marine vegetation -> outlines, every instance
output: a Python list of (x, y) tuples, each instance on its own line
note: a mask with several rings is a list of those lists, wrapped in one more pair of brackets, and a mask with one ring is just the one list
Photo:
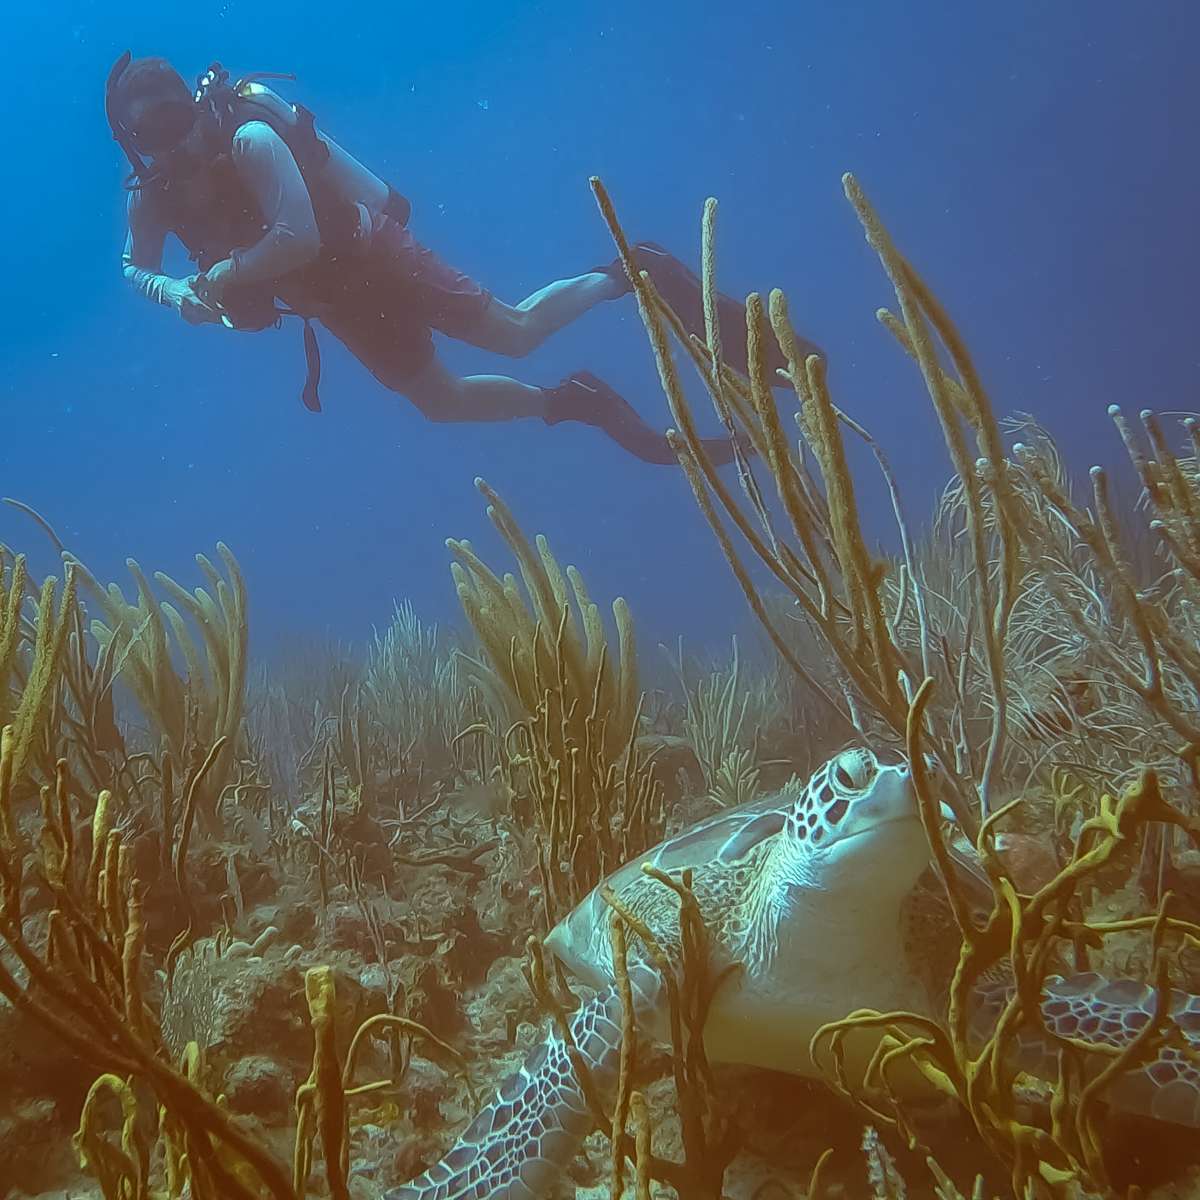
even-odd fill
[(527, 600), (511, 573), (501, 580), (475, 554), (469, 543), (451, 540), (452, 572), (462, 607), (479, 641), (481, 658), (465, 658), (471, 680), (487, 698), (496, 725), (467, 731), (487, 735), (499, 746), (499, 767), (509, 794), (529, 797), (528, 815), (516, 809), (521, 826), (534, 832), (548, 930), (606, 875), (660, 839), (664, 823), (662, 792), (651, 765), (643, 763), (638, 741), (641, 707), (632, 619), (623, 598), (611, 604), (618, 639), (615, 651), (609, 644), (600, 613), (576, 567), (563, 572), (543, 536), (532, 547), (497, 494), (481, 479), (476, 485), (488, 501), (488, 515), (517, 558)]
[[(1035, 427), (1009, 450), (973, 361), (949, 316), (892, 241), (852, 175), (845, 191), (895, 291), (900, 315), (881, 308), (878, 319), (921, 370), (956, 474), (937, 516), (946, 545), (919, 546), (910, 535), (887, 459), (866, 430), (833, 403), (819, 356), (798, 357), (782, 292), (746, 301), (747, 380), (724, 366), (715, 314), (715, 201), (706, 206), (702, 231), (707, 340), (688, 337), (633, 265), (611, 201), (597, 180), (595, 193), (633, 280), (677, 430), (668, 433), (698, 502), (754, 612), (779, 653), (845, 723), (874, 742), (896, 743), (910, 761), (927, 833), (963, 941), (945, 1026), (907, 1014), (859, 1013), (817, 1035), (839, 1047), (847, 1030), (873, 1024), (889, 1030), (867, 1070), (867, 1083), (887, 1096), (888, 1120), (913, 1136), (887, 1076), (900, 1060), (916, 1060), (928, 1078), (963, 1101), (985, 1141), (1011, 1167), (1016, 1195), (1108, 1185), (1093, 1107), (1115, 1080), (1169, 1046), (1156, 1112), (1175, 1104), (1194, 1121), (1196, 1093), (1191, 1001), (1170, 989), (1170, 967), (1200, 928), (1171, 916), (1164, 885), (1178, 828), (1196, 842), (1198, 684), (1194, 629), (1199, 537), (1196, 421), (1186, 420), (1187, 450), (1177, 457), (1153, 413), (1140, 413), (1148, 445), (1140, 440), (1116, 406), (1109, 410), (1141, 484), (1149, 526), (1131, 537), (1156, 541), (1159, 555), (1137, 565), (1122, 529), (1140, 518), (1116, 511), (1105, 470), (1091, 468), (1091, 509), (1076, 499), (1050, 438)], [(1040, 1000), (1071, 951), (1077, 967), (1104, 953), (1104, 936), (1135, 930), (1149, 935), (1150, 988), (1131, 985), (1120, 998), (1138, 1002), (1138, 1018), (1122, 1024), (1095, 1001)], [(1072, 799), (1086, 795), (1071, 838), (1056, 840), (1057, 870), (1023, 895), (1001, 850), (1000, 827), (1015, 818), (1054, 824), (1061, 779), (1078, 780)], [(691, 359), (731, 436), (763, 462), (779, 507), (768, 506), (747, 451), (739, 456), (740, 496), (728, 489), (707, 460), (670, 351), (671, 333)], [(847, 459), (846, 434), (871, 446), (893, 499), (902, 554), (895, 563), (877, 559), (866, 547)], [(1080, 888), (1120, 850), (1128, 854), (1140, 844), (1154, 864), (1146, 897), (1158, 911), (1117, 921), (1088, 920)], [(1031, 1034), (1049, 1038), (1061, 1061), (1045, 1127), (1017, 1121), (1013, 1091), (1019, 1074), (1018, 1040)], [(827, 657), (816, 666), (797, 657), (765, 603), (730, 528), (794, 601)], [(935, 791), (950, 804), (990, 888), (990, 911), (976, 913), (938, 821)], [(998, 967), (1008, 976), (982, 1048), (969, 1039), (974, 988)], [(771, 390), (782, 381), (791, 386), (797, 403), (798, 445), (785, 434)], [(765, 346), (772, 335), (788, 366), (772, 378)]]
[[(747, 299), (744, 329), (717, 324), (715, 201), (701, 224), (706, 337), (693, 338), (633, 262), (608, 192), (593, 188), (634, 286), (674, 424), (669, 441), (767, 647), (738, 629), (731, 658), (716, 665), (671, 652), (667, 681), (654, 687), (623, 599), (603, 609), (542, 537), (529, 539), (494, 489), (476, 482), (516, 569), (494, 571), (465, 540), (447, 542), (465, 630), (436, 630), (403, 601), (362, 653), (340, 646), (251, 670), (247, 590), (232, 552), (197, 558), (201, 588), (131, 566), (133, 600), (64, 551), (65, 579), (32, 583), (22, 554), (0, 554), (0, 1194), (82, 1188), (78, 1170), (107, 1198), (610, 1196), (1113, 1196), (1183, 1182), (1190, 1165), (1183, 1130), (1200, 1126), (1200, 915), (1193, 901), (1200, 793), (1200, 427), (1110, 412), (1139, 489), (1131, 504), (1098, 467), (1081, 489), (1034, 416), (998, 419), (962, 337), (850, 176), (845, 192), (897, 298), (880, 323), (922, 375), (947, 448), (949, 483), (924, 534), (909, 523), (885, 450), (831, 395), (821, 358), (799, 354), (782, 293)], [(880, 469), (898, 523), (893, 553), (877, 552), (863, 531), (853, 443)], [(738, 470), (729, 484), (708, 458), (676, 359), (692, 365), (730, 439)], [(1127, 1163), (1119, 1151), (1127, 1124), (1173, 1147), (1160, 1163)], [(733, 338), (745, 344), (748, 375), (729, 367)]]

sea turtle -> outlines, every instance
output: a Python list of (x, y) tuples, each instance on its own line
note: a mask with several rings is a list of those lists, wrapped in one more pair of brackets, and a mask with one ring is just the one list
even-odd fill
[[(794, 782), (778, 793), (699, 823), (615, 872), (605, 883), (669, 951), (678, 949), (678, 902), (673, 892), (641, 871), (644, 861), (677, 878), (686, 868), (712, 940), (716, 967), (735, 962), (745, 967), (714, 996), (705, 1027), (705, 1048), (710, 1059), (815, 1075), (808, 1044), (816, 1029), (858, 1007), (930, 1011), (930, 1001), (909, 966), (900, 925), (902, 903), (929, 862), (928, 844), (920, 821), (907, 763), (884, 764), (867, 748), (843, 751), (821, 767), (804, 786)], [(544, 1194), (593, 1124), (562, 1040), (552, 1031), (468, 1127), (445, 1158), (417, 1178), (386, 1193), (385, 1200), (534, 1200)], [(619, 1060), (622, 1014), (613, 974), (609, 907), (597, 888), (552, 931), (545, 944), (572, 972), (599, 991), (572, 1018), (572, 1034), (599, 1085), (611, 1088)], [(1049, 981), (1042, 1004), (1048, 1025), (1058, 1032), (1113, 1042), (1127, 1041), (1153, 1010), (1152, 989), (1128, 980), (1112, 983), (1092, 974)], [(1158, 1062), (1138, 1073), (1112, 1097), (1114, 1105), (1200, 1127), (1200, 1070), (1178, 1052), (1167, 1049)], [(639, 1027), (663, 1037), (666, 1004), (658, 974), (630, 940), (630, 975)], [(1200, 1046), (1200, 998), (1179, 994), (1172, 1005), (1181, 1028)]]

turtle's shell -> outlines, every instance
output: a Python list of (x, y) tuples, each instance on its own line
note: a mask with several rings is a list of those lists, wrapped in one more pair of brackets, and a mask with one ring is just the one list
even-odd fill
[(545, 944), (572, 971), (592, 987), (601, 987), (613, 981), (610, 929), (613, 911), (602, 894), (607, 888), (633, 913), (645, 921), (668, 949), (678, 940), (678, 903), (670, 889), (647, 876), (642, 869), (646, 863), (678, 879), (691, 872), (691, 884), (711, 933), (721, 942), (727, 941), (731, 910), (739, 907), (738, 884), (748, 865), (759, 863), (772, 839), (783, 830), (787, 813), (799, 794), (799, 784), (793, 783), (776, 793), (738, 807), (722, 811), (666, 839), (641, 856), (618, 868), (556, 925)]

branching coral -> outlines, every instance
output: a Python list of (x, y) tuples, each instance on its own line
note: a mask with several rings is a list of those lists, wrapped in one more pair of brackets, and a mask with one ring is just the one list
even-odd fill
[[(269, 927), (254, 944), (215, 939), (194, 945), (208, 916), (189, 870), (198, 822), (216, 826), (225, 793), (242, 828), (270, 842), (271, 830), (253, 825), (246, 798), (268, 791), (253, 764), (230, 745), (241, 740), (246, 640), (244, 590), (236, 563), (222, 546), (228, 578), (203, 560), (212, 587), (190, 596), (163, 576), (158, 580), (175, 602), (159, 603), (135, 566), (136, 604), (82, 574), (99, 597), (104, 619), (91, 627), (100, 652), (92, 659), (73, 585), (82, 568), (70, 559), (61, 603), (50, 579), (30, 620), (24, 559), (4, 557), (0, 620), (3, 732), (0, 759), (0, 1005), (10, 1005), (57, 1040), (63, 1052), (100, 1072), (82, 1107), (75, 1144), (82, 1165), (113, 1200), (181, 1197), (297, 1200), (287, 1169), (212, 1096), (199, 1042), (211, 1036), (215, 1016), (207, 949), (252, 955), (276, 931)], [(302, 1093), (296, 1162), (311, 1160), (310, 1134), (319, 1127), (334, 1192), (345, 1195), (347, 1141), (336, 1134), (348, 1098), (382, 1085), (351, 1086), (353, 1067), (379, 1029), (461, 1068), (454, 1051), (413, 1020), (391, 1015), (366, 1022), (352, 1041), (344, 1076), (332, 1034), (332, 976), (318, 971), (309, 980), (310, 1015), (318, 1040), (312, 1088)], [(111, 693), (117, 678), (125, 678), (162, 742), (162, 755), (126, 752)], [(154, 963), (146, 945), (163, 932), (161, 894), (147, 885), (160, 880), (169, 885), (167, 934), (177, 934), (162, 965), (165, 1019), (144, 990)], [(41, 788), (41, 825), (25, 809), (40, 774), (52, 782)], [(330, 789), (323, 826), (325, 861), (332, 841), (333, 797)], [(242, 912), (236, 871), (230, 872), (233, 903)], [(198, 740), (206, 730), (226, 730), (205, 746)], [(86, 786), (102, 779), (113, 786), (87, 795)], [(148, 1097), (158, 1120), (144, 1113)]]
[[(704, 1050), (703, 1032), (710, 1004), (718, 989), (737, 968), (713, 969), (710, 936), (691, 886), (690, 872), (677, 879), (647, 864), (641, 869), (659, 885), (675, 893), (679, 923), (664, 942), (607, 887), (602, 895), (612, 911), (610, 931), (615, 986), (621, 1003), (620, 1057), (612, 1096), (605, 1096), (574, 1039), (568, 1014), (551, 987), (541, 944), (534, 938), (529, 943), (529, 983), (564, 1043), (582, 1093), (596, 1126), (609, 1137), (611, 1148), (610, 1196), (615, 1200), (624, 1194), (626, 1158), (635, 1164), (635, 1195), (648, 1198), (651, 1178), (669, 1182), (680, 1195), (703, 1200), (720, 1200), (724, 1176), (736, 1149), (737, 1135), (718, 1099)], [(682, 1162), (665, 1160), (652, 1152), (652, 1128), (644, 1096), (633, 1088), (644, 1036), (639, 1027), (631, 976), (630, 943), (637, 943), (636, 962), (650, 962), (663, 986), (670, 1033), (671, 1067), (684, 1154)], [(628, 1136), (630, 1117), (636, 1132)]]
[(53, 709), (62, 671), (65, 643), (75, 618), (75, 570), (67, 566), (66, 581), (55, 613), (57, 582), (53, 577), (43, 581), (36, 603), (33, 622), (24, 616), (28, 579), (25, 557), (0, 548), (0, 725), (11, 723), (14, 729), (13, 768), (17, 777), (42, 736), (48, 713)]
[(82, 800), (115, 786), (122, 774), (131, 790), (137, 791), (136, 777), (130, 773), (130, 755), (117, 720), (113, 689), (125, 663), (117, 641), (112, 641), (93, 658), (91, 642), (86, 634), (83, 606), (75, 604), (62, 670), (64, 688), (59, 690), (56, 709), (51, 717), (51, 724), (60, 731), (72, 770), (80, 776), (75, 798)]
[(541, 536), (535, 552), (498, 496), (482, 480), (476, 483), (489, 502), (488, 514), (515, 554), (523, 576), (526, 600), (511, 574), (500, 580), (464, 542), (448, 542), (456, 561), (451, 565), (461, 603), (480, 641), (482, 660), (467, 659), (468, 669), (505, 728), (491, 733), (501, 746), (500, 761), (524, 823), (536, 831), (546, 920), (549, 928), (610, 871), (660, 838), (664, 823), (662, 792), (652, 769), (641, 757), (637, 740), (640, 701), (631, 618), (622, 599), (612, 604), (619, 640), (615, 655), (609, 645), (599, 613), (574, 567), (564, 573)]
[(361, 1050), (368, 1044), (369, 1035), (383, 1030), (400, 1032), (411, 1040), (420, 1040), (431, 1060), (466, 1072), (462, 1056), (419, 1023), (397, 1015), (382, 1013), (368, 1018), (356, 1029), (343, 1062), (337, 1048), (335, 989), (334, 973), (328, 966), (310, 968), (305, 975), (305, 992), (314, 1038), (313, 1064), (309, 1078), (297, 1091), (295, 1102), (297, 1117), (293, 1167), (293, 1187), (298, 1197), (308, 1194), (307, 1186), (312, 1164), (312, 1148), (318, 1134), (321, 1140), (330, 1195), (335, 1200), (349, 1200), (349, 1099), (373, 1093), (392, 1086), (390, 1079), (354, 1086), (353, 1081)]
[(375, 717), (395, 745), (432, 771), (449, 763), (456, 735), (469, 723), (469, 697), (458, 659), (438, 626), (422, 624), (410, 603), (397, 604), (391, 621), (383, 635), (376, 632), (369, 648), (363, 683)]
[[(1148, 721), (1159, 729), (1137, 745), (1143, 759), (1162, 754), (1164, 732), (1184, 743), (1185, 756), (1197, 743), (1196, 698), (1200, 666), (1187, 635), (1195, 606), (1198, 494), (1193, 461), (1173, 455), (1158, 420), (1143, 412), (1148, 452), (1116, 410), (1112, 412), (1143, 487), (1169, 571), (1160, 581), (1138, 579), (1104, 471), (1092, 471), (1092, 511), (1074, 501), (1053, 447), (1038, 430), (1006, 456), (1002, 429), (966, 346), (946, 312), (894, 244), (853, 177), (845, 176), (845, 191), (896, 292), (899, 315), (881, 309), (880, 320), (920, 368), (946, 443), (955, 479), (943, 507), (942, 538), (924, 554), (908, 533), (888, 460), (866, 430), (833, 403), (819, 357), (799, 357), (783, 293), (746, 301), (748, 380), (724, 366), (715, 314), (715, 201), (706, 205), (703, 232), (704, 287), (709, 318), (705, 341), (689, 337), (632, 260), (609, 197), (597, 180), (593, 187), (634, 284), (677, 429), (670, 434), (695, 495), (754, 611), (781, 655), (829, 709), (867, 735), (901, 744), (909, 701), (923, 677), (939, 683), (926, 742), (952, 780), (948, 798), (968, 831), (996, 807), (998, 791), (1022, 781), (1061, 754), (1069, 734), (1077, 743), (1094, 731), (1111, 747), (1121, 743), (1117, 726), (1104, 724), (1115, 695), (1129, 715), (1127, 733)], [(750, 458), (739, 454), (741, 497), (720, 478), (705, 454), (670, 351), (672, 333), (691, 359), (728, 428), (756, 451), (775, 496), (770, 504)], [(884, 473), (898, 519), (901, 553), (894, 567), (868, 555), (847, 460), (846, 436), (866, 441)], [(739, 540), (792, 598), (829, 656), (824, 672), (803, 660), (759, 591)], [(772, 334), (788, 365), (784, 374), (797, 399), (800, 449), (791, 446), (776, 411), (765, 343)]]
[[(130, 849), (117, 828), (112, 795), (98, 796), (91, 824), (92, 850), (86, 861), (68, 799), (65, 761), (59, 764), (54, 786), (41, 788), (42, 826), (34, 854), (19, 835), (12, 808), (15, 735), (8, 725), (0, 738), (0, 935), (19, 964), (17, 972), (0, 960), (0, 996), (59, 1038), (65, 1050), (101, 1071), (84, 1102), (75, 1143), (83, 1167), (97, 1179), (106, 1200), (174, 1200), (186, 1194), (202, 1200), (294, 1200), (305, 1194), (313, 1137), (319, 1131), (332, 1195), (347, 1196), (347, 1098), (389, 1084), (350, 1084), (366, 1035), (386, 1026), (424, 1043), (435, 1060), (462, 1066), (456, 1053), (416, 1022), (388, 1014), (370, 1018), (354, 1036), (344, 1066), (338, 1055), (333, 1024), (334, 979), (328, 968), (313, 968), (305, 980), (315, 1044), (312, 1076), (297, 1096), (298, 1116), (293, 1182), (265, 1146), (248, 1134), (206, 1090), (200, 1049), (194, 1041), (172, 1054), (142, 987), (147, 969), (142, 886), (134, 873)], [(22, 902), (29, 862), (54, 899), (44, 945), (30, 941)], [(144, 1087), (156, 1098), (157, 1120), (153, 1141), (139, 1117), (139, 1095)], [(121, 1110), (119, 1143), (114, 1144), (104, 1126), (104, 1097), (115, 1097)], [(277, 931), (271, 929), (254, 946), (242, 944), (248, 955)]]
[[(1039, 492), (1043, 503), (1014, 512), (1013, 523), (1028, 554), (1043, 553), (1053, 527), (1065, 527), (1086, 560), (1093, 587), (1086, 592), (1069, 587), (1071, 577), (1060, 571), (1044, 571), (1045, 587), (1077, 637), (1084, 643), (1104, 683), (1122, 694), (1123, 708), (1133, 704), (1146, 735), (1138, 748), (1147, 756), (1175, 738), (1185, 746), (1185, 760), (1200, 750), (1200, 657), (1195, 649), (1196, 603), (1200, 596), (1200, 565), (1191, 547), (1200, 543), (1196, 479), (1169, 450), (1158, 419), (1147, 410), (1140, 414), (1152, 451), (1144, 449), (1116, 406), (1109, 409), (1142, 482), (1153, 517), (1149, 525), (1166, 554), (1168, 570), (1158, 579), (1140, 579), (1134, 571), (1128, 542), (1121, 534), (1122, 521), (1112, 499), (1107, 475), (1099, 466), (1091, 470), (1092, 506), (1089, 510), (1076, 501), (1053, 470), (1042, 443), (1020, 443), (1014, 448), (1017, 460)], [(1129, 730), (1122, 730), (1105, 749), (1121, 741), (1129, 754)]]
[[(917, 647), (904, 646), (896, 634), (897, 614), (888, 610), (884, 585), (886, 565), (868, 553), (847, 462), (843, 428), (870, 439), (834, 405), (827, 388), (823, 363), (815, 355), (801, 360), (782, 293), (771, 293), (770, 326), (789, 365), (787, 374), (800, 406), (798, 419), (808, 454), (793, 452), (776, 410), (766, 349), (768, 313), (757, 295), (748, 299), (746, 333), (750, 379), (741, 378), (723, 363), (715, 300), (715, 201), (705, 207), (703, 260), (707, 342), (691, 338), (656, 293), (648, 276), (637, 271), (608, 194), (597, 179), (592, 186), (632, 279), (678, 431), (668, 433), (694, 493), (752, 609), (781, 656), (843, 724), (871, 737), (885, 731), (897, 744), (902, 737), (909, 700), (925, 671), (931, 653), (925, 637)], [(737, 440), (741, 502), (717, 473), (704, 450), (671, 353), (672, 332), (691, 357), (731, 435), (737, 430), (766, 466), (788, 529), (783, 531)], [(727, 526), (726, 519), (773, 578), (793, 597), (805, 619), (819, 634), (835, 665), (836, 691), (824, 685), (795, 653), (770, 613)], [(992, 571), (984, 569), (977, 599), (994, 642), (1007, 619), (1008, 594), (992, 595)], [(967, 456), (959, 416), (947, 399), (946, 425), (964, 462)], [(987, 399), (977, 395), (975, 421), (984, 430)], [(903, 606), (924, 604), (919, 588), (909, 587)], [(937, 750), (953, 770), (952, 745), (946, 741)], [(904, 569), (909, 580), (916, 577), (909, 552)], [(963, 823), (975, 824), (969, 807), (963, 804)], [(909, 547), (908, 531), (901, 520), (904, 546)], [(891, 484), (886, 458), (879, 460)], [(938, 375), (939, 397), (947, 391)]]
[(500, 579), (480, 560), (468, 542), (451, 540), (447, 544), (455, 560), (450, 566), (460, 601), (481, 645), (482, 660), (465, 659), (470, 676), (509, 723), (533, 716), (548, 686), (555, 682), (579, 717), (595, 696), (598, 710), (607, 714), (609, 732), (616, 744), (623, 744), (633, 733), (639, 700), (636, 653), (631, 616), (624, 600), (619, 598), (611, 605), (618, 635), (615, 650), (608, 640), (598, 606), (592, 601), (581, 576), (573, 566), (564, 572), (540, 534), (532, 547), (502, 500), (481, 478), (475, 484), (488, 503), (487, 514), (518, 560), (525, 596), (510, 573)]
[[(1195, 722), (1195, 690), (1178, 658), (1180, 634), (1186, 646), (1194, 606), (1187, 574), (1137, 551), (1153, 542), (1153, 534), (1135, 512), (1123, 512), (1110, 500), (1104, 471), (1092, 472), (1093, 499), (1098, 494), (1108, 516), (1101, 522), (1079, 501), (1055, 445), (1030, 417), (1006, 423), (1017, 439), (1009, 466), (1012, 507), (1000, 512), (990, 496), (983, 498), (985, 535), (994, 560), (996, 529), (1005, 523), (1017, 536), (1017, 588), (1004, 649), (1009, 729), (1006, 778), (1040, 778), (1044, 787), (1050, 771), (1067, 770), (1086, 779), (1094, 790), (1125, 785), (1141, 764), (1153, 764), (1170, 780), (1189, 774), (1178, 753), (1178, 740)], [(915, 548), (930, 633), (937, 648), (939, 688), (952, 691), (957, 711), (956, 754), (977, 776), (994, 707), (990, 693), (969, 683), (983, 674), (982, 647), (973, 633), (969, 596), (971, 567), (964, 539), (966, 495), (957, 479), (942, 496), (930, 541)], [(1140, 626), (1172, 631), (1157, 648), (1162, 695), (1145, 693), (1148, 661)], [(1148, 470), (1156, 466), (1125, 427), (1124, 434), (1134, 444), (1133, 462)], [(916, 623), (911, 611), (900, 638), (913, 641)], [(1144, 614), (1138, 621), (1129, 615), (1131, 598)], [(1144, 423), (1158, 425), (1144, 413)]]
[[(90, 631), (103, 649), (116, 641), (124, 661), (123, 674), (141, 708), (166, 743), (179, 773), (221, 739), (226, 748), (197, 802), (202, 822), (214, 830), (220, 826), (219, 801), (230, 773), (242, 734), (246, 679), (248, 627), (245, 585), (235, 557), (223, 543), (216, 548), (229, 578), (224, 578), (206, 555), (195, 557), (212, 590), (197, 588), (191, 593), (160, 571), (153, 577), (176, 603), (158, 601), (138, 563), (128, 560), (138, 598), (129, 603), (115, 583), (104, 588), (79, 561), (68, 556), (100, 606), (107, 621), (94, 620)], [(172, 645), (182, 659), (185, 672), (181, 678), (173, 661)], [(195, 633), (190, 630), (184, 614), (192, 619)]]
[(694, 750), (710, 793), (723, 805), (736, 804), (753, 797), (761, 766), (760, 748), (773, 726), (775, 732), (783, 722), (784, 705), (774, 675), (766, 674), (753, 676), (743, 668), (737, 638), (733, 638), (729, 667), (714, 664), (707, 672), (691, 670), (685, 658), (681, 639), (674, 654), (667, 654), (683, 697), (682, 734)]
[[(157, 1023), (143, 996), (145, 930), (141, 887), (133, 872), (130, 850), (115, 827), (110, 796), (98, 797), (92, 824), (91, 859), (84, 864), (66, 793), (64, 764), (53, 787), (42, 788), (42, 829), (35, 864), (53, 897), (46, 940), (39, 948), (28, 939), (22, 906), (27, 852), (12, 817), (14, 734), (10, 725), (0, 739), (0, 933), (23, 970), (24, 981), (0, 963), (0, 995), (55, 1035), (66, 1050), (108, 1075), (141, 1081), (152, 1090), (166, 1115), (160, 1122), (167, 1160), (177, 1168), (186, 1159), (186, 1176), (175, 1175), (176, 1192), (189, 1178), (193, 1195), (252, 1200), (260, 1186), (278, 1200), (295, 1200), (286, 1175), (268, 1153), (242, 1130), (198, 1085), (194, 1063), (177, 1069), (164, 1053)], [(126, 1116), (123, 1156), (106, 1155), (98, 1146), (88, 1106), (81, 1125), (80, 1145), (104, 1178), (124, 1195), (146, 1196), (148, 1149), (136, 1140), (134, 1126)], [(257, 1182), (254, 1188), (243, 1181), (245, 1171)], [(127, 1109), (128, 1091), (118, 1089)]]
[[(716, 971), (712, 961), (710, 936), (691, 886), (690, 870), (680, 880), (646, 863), (641, 870), (661, 886), (674, 892), (678, 902), (678, 949), (674, 960), (646, 926), (608, 889), (603, 896), (614, 912), (614, 946), (623, 956), (625, 933), (618, 940), (615, 929), (621, 923), (638, 939), (663, 981), (666, 993), (672, 1055), (672, 1073), (681, 1126), (684, 1162), (672, 1171), (657, 1167), (663, 1178), (672, 1176), (680, 1194), (720, 1200), (725, 1172), (736, 1149), (737, 1137), (718, 1101), (703, 1045), (703, 1033), (711, 1003), (719, 988), (741, 968), (734, 965)], [(626, 1035), (632, 1037), (634, 1022), (630, 1002), (624, 997)], [(628, 968), (613, 955), (619, 983)], [(619, 1173), (614, 1172), (614, 1185), (619, 1182)], [(639, 1147), (639, 1171), (642, 1165)]]
[(652, 766), (643, 761), (636, 740), (631, 737), (622, 746), (611, 738), (605, 714), (595, 694), (581, 720), (558, 689), (548, 688), (532, 720), (512, 726), (505, 740), (509, 774), (515, 794), (527, 794), (532, 806), (532, 825), (538, 836), (538, 852), (547, 928), (551, 927), (607, 875), (661, 838), (665, 825), (663, 791)]

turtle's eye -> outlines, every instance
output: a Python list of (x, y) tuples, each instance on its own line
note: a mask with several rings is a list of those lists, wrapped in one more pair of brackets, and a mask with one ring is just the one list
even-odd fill
[(874, 762), (869, 756), (859, 753), (845, 753), (836, 760), (832, 773), (835, 784), (844, 790), (853, 791), (860, 791), (867, 787), (875, 773)]

